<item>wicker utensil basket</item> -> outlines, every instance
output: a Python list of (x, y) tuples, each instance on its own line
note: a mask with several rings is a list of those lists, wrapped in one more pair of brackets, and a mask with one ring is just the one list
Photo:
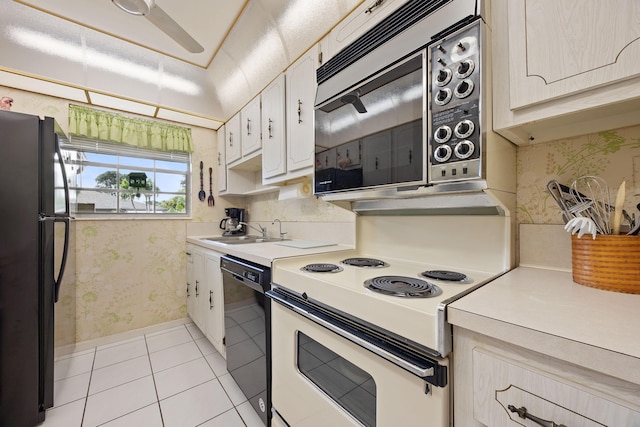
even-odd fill
[(627, 293), (640, 294), (640, 236), (614, 235), (602, 235), (598, 234), (595, 240), (588, 234), (579, 239), (576, 235), (572, 235), (572, 272), (574, 282), (583, 285), (604, 290)]

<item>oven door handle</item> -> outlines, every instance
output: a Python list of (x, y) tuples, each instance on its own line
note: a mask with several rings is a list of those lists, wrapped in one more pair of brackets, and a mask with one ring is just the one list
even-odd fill
[(340, 320), (331, 318), (320, 313), (314, 313), (312, 308), (305, 305), (271, 290), (266, 292), (266, 296), (285, 307), (306, 318), (324, 327), (350, 341), (370, 351), (388, 361), (406, 370), (430, 383), (438, 386), (442, 386), (446, 385), (446, 380), (442, 381), (439, 377), (440, 372), (436, 373), (436, 367), (441, 368), (434, 362), (425, 360), (425, 364), (429, 364), (431, 366), (420, 366), (394, 354), (349, 331), (341, 324)]

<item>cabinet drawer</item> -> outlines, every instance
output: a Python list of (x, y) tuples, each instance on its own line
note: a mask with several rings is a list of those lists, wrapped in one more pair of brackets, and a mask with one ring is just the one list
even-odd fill
[(541, 425), (528, 419), (524, 419), (508, 408), (511, 406), (515, 409), (526, 408), (527, 413), (543, 420), (552, 421), (558, 425), (571, 426), (640, 426), (640, 412), (625, 406), (611, 398), (588, 391), (584, 387), (544, 373), (533, 368), (505, 358), (476, 347), (473, 351), (473, 382), (474, 418), (485, 425), (494, 427), (523, 425), (533, 427)]

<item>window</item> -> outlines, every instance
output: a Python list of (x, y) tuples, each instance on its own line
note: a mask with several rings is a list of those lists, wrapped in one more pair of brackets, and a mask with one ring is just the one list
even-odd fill
[(143, 215), (156, 217), (187, 216), (190, 211), (190, 172), (191, 156), (187, 153), (158, 151), (113, 143), (74, 137), (69, 142), (61, 141), (61, 151), (65, 161), (70, 189), (70, 197), (73, 211), (78, 214), (94, 215), (99, 214), (138, 216)]

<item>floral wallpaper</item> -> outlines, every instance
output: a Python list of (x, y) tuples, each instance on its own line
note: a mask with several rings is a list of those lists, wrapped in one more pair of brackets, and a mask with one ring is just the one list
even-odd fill
[(79, 341), (100, 337), (186, 317), (186, 295), (185, 291), (186, 257), (184, 249), (186, 229), (183, 221), (135, 221), (83, 221), (76, 224), (76, 249), (78, 256), (76, 271), (76, 333)]
[(517, 210), (516, 217), (517, 223), (550, 224), (563, 224), (560, 210), (548, 192), (546, 186), (552, 178), (569, 187), (576, 178), (587, 175), (594, 175), (603, 178), (608, 184), (611, 201), (615, 200), (617, 190), (624, 179), (626, 192), (625, 209), (630, 213), (637, 212), (636, 205), (640, 200), (640, 125), (602, 132), (525, 147), (519, 147), (517, 153)]

